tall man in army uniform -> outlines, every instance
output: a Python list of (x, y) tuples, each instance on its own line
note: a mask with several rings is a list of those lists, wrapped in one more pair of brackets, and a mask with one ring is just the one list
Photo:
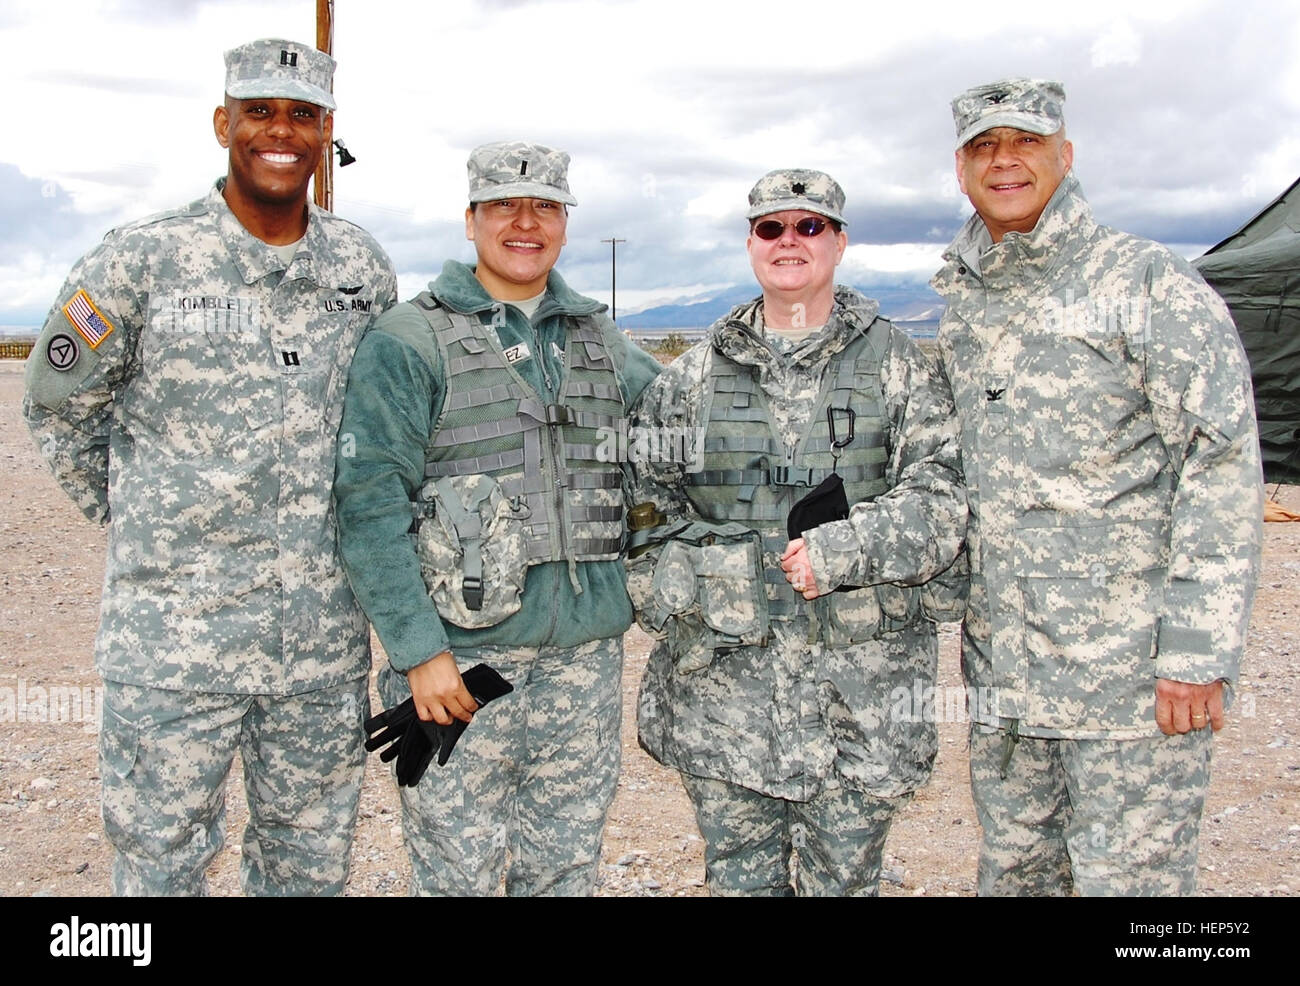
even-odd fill
[[(480, 146), (469, 157), (469, 204), (464, 221), (478, 258), (475, 267), (449, 260), (428, 291), (382, 316), (360, 345), (349, 380), (336, 479), (342, 549), (349, 577), (389, 656), (379, 687), (388, 707), (412, 696), (419, 718), (444, 724), (473, 720), (448, 762), (401, 791), (414, 893), (479, 896), (496, 891), (509, 849), (509, 895), (589, 894), (595, 885), (602, 831), (619, 773), (622, 637), (633, 618), (619, 558), (623, 535), (622, 471), (615, 456), (600, 454), (621, 433), (624, 411), (659, 370), (658, 364), (619, 333), (598, 302), (574, 293), (553, 268), (566, 241), (567, 207), (577, 204), (567, 184), (568, 154), (540, 145), (514, 141)], [(459, 672), (483, 661), (497, 670), (514, 690), (479, 711)]]
[[(937, 660), (936, 628), (922, 611), (919, 585), (950, 566), (959, 549), (965, 517), (951, 398), (945, 384), (908, 336), (878, 316), (878, 303), (833, 280), (846, 246), (843, 190), (828, 174), (804, 169), (781, 169), (762, 177), (750, 193), (748, 254), (763, 295), (732, 310), (648, 388), (633, 417), (647, 449), (664, 449), (663, 434), (680, 436), (689, 455), (646, 455), (638, 463), (638, 499), (653, 503), (664, 523), (638, 534), (628, 571), (641, 622), (661, 637), (652, 651), (639, 700), (640, 743), (658, 760), (679, 770), (706, 844), (707, 886), (714, 895), (876, 895), (884, 842), (895, 812), (929, 777), (937, 742), (933, 711), (910, 703), (914, 695), (933, 694)], [(815, 488), (839, 478), (844, 519), (819, 525), (790, 545), (786, 525), (794, 506)]]
[(963, 663), (968, 689), (990, 698), (972, 709), (971, 770), (974, 799), (983, 830), (978, 883), (981, 894), (1189, 894), (1195, 890), (1197, 836), (1209, 775), (1212, 730), (1222, 727), (1229, 686), (1236, 681), (1259, 563), (1262, 480), (1249, 372), (1234, 326), (1221, 300), (1186, 263), (1159, 245), (1097, 224), (1071, 169), (1074, 151), (1064, 132), (1062, 87), (1054, 82), (1014, 79), (973, 88), (954, 99), (957, 178), (976, 211), (949, 248), (933, 285), (949, 302), (938, 336), (939, 355), (957, 404), (969, 498), (970, 597), (963, 628)]
[(307, 203), (309, 180), (330, 144), (333, 60), (312, 48), (288, 41), (262, 39), (226, 52), (226, 99), (213, 115), (217, 141), (229, 151), (228, 171), (204, 199), (114, 231), (75, 266), (54, 305), (27, 366), (25, 416), (57, 479), (88, 518), (109, 525), (107, 576), (95, 656), (105, 684), (100, 765), (105, 826), (116, 851), (111, 882), (117, 895), (203, 894), (205, 870), (224, 840), (224, 787), (235, 751), (242, 753), (250, 814), (241, 861), (242, 886), (251, 894), (341, 893), (360, 792), (369, 659), (368, 630), (339, 565), (330, 496), (335, 444), (349, 360), (371, 316), (395, 302), (395, 279), (386, 255), (365, 231)]

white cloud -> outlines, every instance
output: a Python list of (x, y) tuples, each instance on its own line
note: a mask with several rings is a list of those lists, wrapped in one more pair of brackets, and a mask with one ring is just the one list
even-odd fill
[(1264, 151), (1255, 159), (1254, 167), (1241, 175), (1240, 186), (1242, 194), (1252, 199), (1263, 198), (1270, 201), (1292, 184), (1300, 175), (1297, 169), (1300, 164), (1300, 138), (1288, 134), (1283, 136), (1277, 145)]
[[(855, 244), (845, 262), (854, 270), (911, 274), (936, 267), (938, 251), (968, 210), (952, 181), (950, 97), (969, 85), (1016, 73), (1062, 78), (1071, 97), (1066, 110), (1085, 187), (1117, 226), (1141, 217), (1217, 215), (1211, 226), (1276, 195), (1300, 170), (1300, 67), (1265, 53), (1300, 44), (1300, 11), (1279, 0), (1261, 2), (1242, 18), (1238, 3), (1110, 0), (1020, 10), (1014, 24), (972, 14), (969, 2), (878, 5), (826, 0), (702, 3), (697, 0), (546, 0), (534, 3), (368, 1), (336, 4), (336, 128), (359, 162), (335, 174), (338, 211), (372, 228), (400, 264), (403, 291), (419, 289), (448, 256), (469, 256), (459, 225), (465, 202), (465, 154), (478, 142), (520, 136), (551, 142), (574, 153), (571, 181), (579, 201), (562, 265), (590, 286), (606, 280), (597, 264), (599, 238), (618, 234), (632, 241), (619, 256), (620, 307), (682, 294), (690, 284), (737, 283), (748, 275), (742, 246), (745, 196), (755, 179), (773, 167), (808, 166), (829, 171), (847, 191), (851, 237), (899, 240), (895, 245)], [(67, 190), (77, 211), (106, 227), (200, 197), (226, 163), (212, 135), (211, 113), (221, 95), (222, 51), (253, 36), (313, 37), (315, 2), (8, 0), (0, 84), (6, 93), (2, 163)], [(0, 270), (0, 298), (37, 290), (22, 270)], [(70, 259), (28, 244), (60, 278)], [(1173, 232), (1189, 240), (1214, 236), (1183, 223)]]
[(914, 275), (924, 273), (926, 278), (941, 266), (944, 245), (907, 243), (883, 245), (879, 244), (851, 244), (845, 253), (837, 280), (851, 280), (871, 272), (910, 274)]
[[(0, 264), (0, 285), (4, 285), (6, 310), (27, 312), (24, 323), (32, 326), (45, 316), (68, 271), (51, 269), (45, 258), (35, 252), (24, 252), (9, 263)], [(1, 317), (0, 321), (9, 321)]]
[(1093, 43), (1090, 49), (1092, 67), (1100, 68), (1115, 64), (1132, 65), (1136, 64), (1141, 56), (1142, 42), (1140, 37), (1126, 18), (1118, 18)]
[(686, 202), (683, 212), (684, 216), (699, 216), (717, 219), (722, 219), (744, 214), (745, 193), (737, 194), (737, 188), (731, 184), (725, 185), (714, 185)]

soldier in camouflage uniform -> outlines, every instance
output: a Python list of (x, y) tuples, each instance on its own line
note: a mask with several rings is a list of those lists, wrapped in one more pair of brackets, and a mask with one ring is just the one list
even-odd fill
[(1221, 728), (1230, 686), (1236, 679), (1259, 564), (1262, 482), (1249, 373), (1234, 327), (1221, 300), (1186, 263), (1159, 245), (1097, 224), (1071, 170), (1073, 150), (1063, 131), (1063, 91), (1058, 83), (1015, 79), (974, 88), (954, 99), (957, 177), (977, 211), (949, 248), (933, 285), (948, 301), (937, 342), (957, 402), (971, 514), (967, 549), (972, 575), (962, 638), (967, 688), (989, 698), (972, 709), (971, 768), (974, 799), (983, 829), (978, 888), (982, 894), (1186, 894), (1195, 890), (1197, 833), (1208, 779), (1212, 729)]
[(57, 479), (88, 518), (109, 525), (107, 572), (95, 661), (106, 682), (100, 765), (105, 826), (116, 851), (111, 883), (116, 894), (203, 894), (205, 870), (224, 840), (224, 786), (236, 750), (242, 754), (250, 813), (240, 866), (244, 889), (259, 894), (341, 893), (361, 786), (369, 656), (367, 627), (339, 564), (330, 494), (336, 437), (350, 356), (372, 315), (395, 302), (395, 279), (385, 254), (363, 230), (307, 204), (307, 185), (331, 137), (333, 60), (309, 46), (264, 39), (227, 52), (226, 99), (213, 118), (218, 140), (229, 152), (229, 172), (207, 196), (181, 209), (114, 230), (72, 269), (27, 364), (25, 416)]
[[(628, 582), (643, 626), (658, 635), (639, 697), (640, 742), (658, 761), (679, 769), (706, 844), (707, 886), (714, 895), (875, 895), (886, 834), (897, 807), (927, 781), (936, 749), (934, 714), (900, 705), (898, 698), (933, 690), (937, 657), (935, 625), (922, 613), (918, 585), (952, 564), (966, 519), (951, 398), (941, 377), (906, 335), (878, 316), (877, 303), (832, 280), (846, 245), (841, 187), (822, 172), (786, 168), (764, 176), (750, 193), (748, 254), (764, 294), (730, 312), (650, 386), (634, 414), (638, 500), (653, 501), (663, 523), (636, 535)], [(852, 509), (849, 519), (818, 526), (788, 549), (785, 523), (792, 505), (835, 470), (842, 477)], [(788, 585), (781, 559), (802, 559), (798, 587)]]
[[(633, 619), (619, 555), (624, 531), (623, 475), (616, 456), (601, 454), (623, 430), (624, 410), (660, 368), (616, 329), (600, 303), (574, 293), (553, 268), (565, 239), (568, 205), (576, 204), (567, 184), (567, 153), (515, 140), (478, 147), (469, 158), (470, 198), (465, 229), (477, 252), (476, 268), (449, 260), (428, 291), (384, 314), (361, 343), (350, 377), (335, 480), (343, 555), (350, 579), (389, 656), (378, 685), (388, 707), (413, 696), (421, 720), (472, 722), (445, 767), (432, 767), (418, 784), (401, 788), (406, 843), (412, 864), (412, 892), (433, 895), (485, 895), (497, 891), (509, 849), (508, 895), (590, 894), (596, 883), (601, 837), (620, 762), (622, 636)], [(514, 688), (479, 712), (458, 671), (483, 661), (494, 667)]]

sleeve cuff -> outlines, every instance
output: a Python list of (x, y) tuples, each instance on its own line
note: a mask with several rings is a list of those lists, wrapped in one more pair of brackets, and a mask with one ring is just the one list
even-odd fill
[(869, 567), (851, 522), (847, 520), (826, 523), (805, 532), (804, 538), (814, 579), (819, 590), (824, 593), (846, 584), (859, 585), (869, 584), (858, 575)]
[(1226, 657), (1215, 648), (1213, 636), (1210, 631), (1162, 621), (1158, 631), (1155, 668), (1157, 677), (1194, 684), (1207, 684), (1220, 679), (1235, 681), (1238, 661)]
[(411, 626), (410, 632), (402, 634), (402, 639), (394, 642), (391, 651), (385, 644), (385, 649), (392, 667), (401, 673), (405, 673), (431, 659), (442, 652), (451, 650), (451, 645), (443, 628), (439, 622), (437, 625)]

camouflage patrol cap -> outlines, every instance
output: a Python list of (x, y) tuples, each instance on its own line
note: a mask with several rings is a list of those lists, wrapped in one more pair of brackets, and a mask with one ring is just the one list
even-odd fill
[(481, 145), (473, 150), (467, 162), (469, 181), (469, 203), (474, 203), (511, 198), (537, 198), (577, 206), (577, 201), (570, 192), (567, 177), (570, 156), (565, 152), (541, 145), (520, 141), (505, 141)]
[(332, 110), (337, 106), (331, 92), (335, 60), (327, 54), (309, 46), (281, 39), (259, 39), (227, 51), (224, 57), (227, 70), (225, 92), (235, 99), (268, 98), (298, 99)]
[(761, 178), (750, 191), (748, 198), (750, 208), (746, 217), (751, 220), (764, 215), (790, 210), (801, 210), (816, 213), (847, 226), (842, 214), (845, 202), (845, 195), (840, 185), (828, 175), (819, 171), (804, 169), (779, 169), (770, 172)]
[(975, 87), (964, 92), (951, 101), (956, 128), (958, 149), (979, 134), (998, 127), (1008, 127), (1040, 135), (1054, 134), (1064, 125), (1063, 108), (1065, 93), (1060, 82), (1019, 78), (1005, 80)]

